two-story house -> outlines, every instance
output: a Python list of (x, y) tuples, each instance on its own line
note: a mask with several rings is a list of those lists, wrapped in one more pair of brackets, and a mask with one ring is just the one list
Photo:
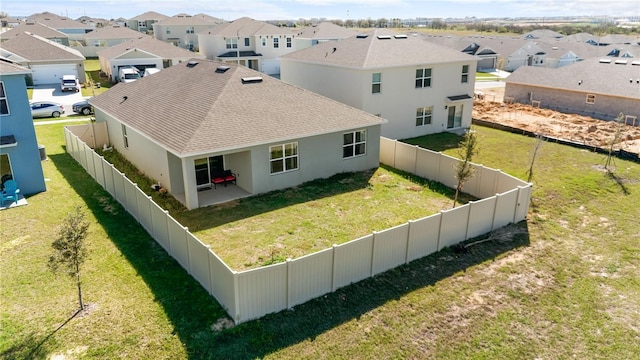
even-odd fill
[(304, 28), (298, 32), (295, 41), (295, 48), (299, 50), (325, 42), (330, 41), (334, 41), (344, 39), (358, 34), (359, 32), (353, 29), (349, 29), (329, 22), (319, 22), (321, 23)]
[(307, 89), (387, 119), (388, 123), (382, 125), (382, 135), (389, 138), (402, 139), (445, 131), (461, 131), (470, 127), (477, 58), (447, 47), (429, 42), (418, 36), (397, 34), (381, 28), (343, 40), (324, 43), (281, 57), (281, 80)]
[(169, 17), (167, 16), (153, 11), (149, 11), (142, 14), (137, 15), (127, 20), (126, 27), (147, 34), (153, 33), (153, 24), (156, 22), (167, 19)]
[(153, 24), (154, 34), (155, 38), (162, 41), (168, 42), (176, 46), (189, 50), (199, 52), (198, 33), (210, 29), (216, 25), (224, 23), (224, 20), (220, 19), (204, 14), (197, 14), (192, 16), (187, 14), (179, 14), (174, 16), (157, 22)]
[(22, 195), (26, 195), (41, 192), (46, 190), (39, 148), (37, 141), (27, 94), (25, 78), (31, 71), (26, 68), (0, 58), (0, 178), (3, 182), (7, 179), (12, 179), (16, 181)]
[(287, 27), (279, 27), (260, 21), (255, 20), (247, 17), (243, 17), (227, 23), (220, 24), (208, 30), (198, 33), (198, 38), (201, 54), (205, 55), (207, 59), (212, 59), (240, 64), (270, 75), (280, 75), (280, 57), (296, 50), (295, 45), (295, 33)]

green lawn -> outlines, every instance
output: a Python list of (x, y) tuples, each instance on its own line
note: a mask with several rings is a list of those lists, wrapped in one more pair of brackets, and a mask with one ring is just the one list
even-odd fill
[[(82, 89), (82, 95), (86, 97), (91, 96), (95, 96), (100, 94), (107, 90), (115, 84), (110, 81), (107, 77), (101, 75), (99, 60), (97, 59), (88, 59), (84, 61), (86, 80), (85, 85)], [(97, 83), (100, 83), (100, 88), (97, 87)]]
[[(532, 203), (528, 220), (494, 235), (495, 240), (470, 247), (465, 253), (446, 250), (285, 311), (221, 331), (217, 330), (225, 311), (156, 244), (63, 150), (62, 125), (37, 126), (38, 142), (46, 146), (50, 160), (43, 162), (48, 192), (28, 197), (29, 205), (0, 213), (0, 359), (43, 358), (64, 354), (67, 358), (178, 359), (313, 359), (322, 358), (355, 359), (385, 358), (500, 359), (540, 358), (545, 359), (632, 359), (640, 353), (640, 282), (638, 276), (640, 272), (640, 164), (616, 160), (614, 177), (603, 173), (604, 155), (545, 142), (536, 163)], [(83, 278), (85, 301), (91, 305), (88, 313), (67, 321), (77, 306), (75, 283), (61, 276), (55, 277), (45, 268), (50, 246), (61, 218), (77, 204), (83, 204), (92, 223), (88, 240), (91, 250)], [(535, 139), (479, 127), (480, 149), (477, 162), (524, 178)], [(420, 139), (424, 145), (436, 144), (456, 156), (455, 137), (442, 140), (440, 135)]]

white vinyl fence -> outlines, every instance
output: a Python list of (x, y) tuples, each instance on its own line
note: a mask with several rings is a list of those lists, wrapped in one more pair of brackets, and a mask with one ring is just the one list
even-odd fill
[[(502, 226), (525, 219), (531, 196), (532, 185), (496, 170), (477, 165), (475, 175), (465, 186), (465, 192), (482, 199), (420, 219), (415, 220), (301, 257), (277, 264), (240, 272), (232, 270), (210, 249), (156, 204), (133, 183), (73, 134), (82, 133), (85, 125), (65, 127), (67, 150), (86, 171), (111, 194), (182, 267), (191, 275), (223, 306), (235, 323), (241, 323), (303, 303), (340, 288), (433, 253), (473, 237), (487, 233)], [(455, 187), (454, 166), (457, 160), (452, 157), (381, 137), (380, 161), (384, 164)]]

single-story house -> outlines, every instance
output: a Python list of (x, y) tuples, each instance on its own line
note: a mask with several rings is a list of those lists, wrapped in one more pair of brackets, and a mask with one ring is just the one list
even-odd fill
[(68, 35), (46, 25), (31, 21), (27, 22), (24, 22), (19, 26), (7, 31), (0, 33), (0, 41), (4, 41), (16, 36), (20, 35), (26, 31), (32, 34), (40, 36), (66, 46), (69, 46), (69, 39)]
[(30, 68), (32, 72), (29, 78), (31, 83), (26, 85), (59, 84), (63, 75), (74, 75), (79, 79), (80, 83), (84, 83), (86, 79), (84, 67), (84, 63), (85, 57), (78, 51), (69, 47), (33, 34), (24, 31), (23, 33), (3, 42), (0, 50), (0, 54), (4, 57), (22, 66)]
[(26, 20), (37, 22), (48, 26), (68, 35), (69, 40), (82, 40), (85, 34), (93, 30), (93, 27), (63, 16), (61, 16), (48, 12), (31, 14)]
[[(294, 86), (240, 65), (201, 59), (192, 59), (131, 83), (122, 83), (91, 99), (97, 122), (106, 122), (110, 145), (148, 176), (156, 180), (190, 210), (228, 200), (228, 192), (234, 192), (232, 199), (295, 186), (310, 180), (329, 177), (337, 173), (366, 170), (379, 166), (379, 146), (381, 118)], [(226, 169), (235, 175), (233, 183), (213, 183)]]
[(37, 141), (26, 89), (25, 75), (29, 74), (31, 70), (0, 58), (0, 182), (10, 178), (16, 181), (20, 190), (20, 194), (25, 195), (41, 192), (46, 190), (45, 182), (42, 168), (40, 150)]
[(522, 67), (506, 78), (505, 95), (505, 100), (526, 104), (539, 101), (540, 107), (552, 109), (568, 113), (587, 115), (596, 118), (607, 120), (615, 119), (621, 113), (636, 118), (640, 118), (640, 60), (616, 58), (593, 58), (559, 68)]
[(120, 68), (134, 66), (141, 72), (148, 68), (152, 68), (163, 69), (198, 56), (192, 52), (169, 44), (146, 35), (141, 34), (137, 39), (129, 40), (97, 52), (101, 68), (101, 70), (109, 76), (113, 82), (117, 81), (118, 73)]

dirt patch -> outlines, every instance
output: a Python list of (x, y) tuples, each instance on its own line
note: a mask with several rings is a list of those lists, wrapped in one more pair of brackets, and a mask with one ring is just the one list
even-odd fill
[[(604, 121), (585, 116), (570, 114), (566, 114), (552, 110), (514, 103), (509, 105), (502, 101), (504, 94), (504, 89), (483, 89), (484, 100), (474, 100), (473, 118), (521, 129), (551, 137), (579, 143), (589, 146), (604, 148), (608, 148), (616, 133), (617, 124), (612, 121)], [(614, 149), (621, 149), (634, 153), (640, 153), (640, 126), (623, 125), (619, 139), (621, 140), (614, 145)]]

